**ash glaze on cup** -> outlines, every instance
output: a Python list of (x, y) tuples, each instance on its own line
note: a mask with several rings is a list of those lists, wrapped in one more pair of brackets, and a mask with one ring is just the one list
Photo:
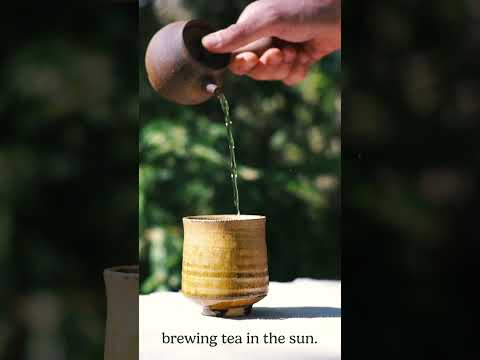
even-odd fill
[(267, 295), (269, 281), (265, 229), (266, 217), (253, 215), (206, 215), (183, 217), (184, 237), (182, 272), (182, 294), (203, 306), (202, 314), (212, 316), (233, 317), (247, 315), (251, 312), (253, 304), (259, 301)]

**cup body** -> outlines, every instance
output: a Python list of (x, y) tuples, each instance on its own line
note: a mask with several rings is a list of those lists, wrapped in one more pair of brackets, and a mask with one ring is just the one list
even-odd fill
[(138, 266), (118, 266), (104, 270), (104, 278), (106, 290), (107, 304), (107, 316), (105, 334), (104, 360), (131, 360), (138, 359), (138, 320), (139, 312), (138, 308), (139, 302), (139, 270)]
[(265, 216), (249, 215), (208, 215), (204, 216), (183, 217), (184, 235), (182, 270), (182, 293), (189, 298), (203, 306), (203, 314), (208, 315), (232, 317), (246, 315), (251, 311), (252, 305), (267, 295), (269, 282), (265, 226), (266, 220)]

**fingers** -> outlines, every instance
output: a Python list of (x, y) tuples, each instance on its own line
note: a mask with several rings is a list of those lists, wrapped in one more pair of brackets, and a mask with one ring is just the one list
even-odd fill
[(311, 61), (311, 59), (309, 55), (303, 51), (300, 51), (298, 55), (298, 61), (301, 65), (305, 65), (310, 63)]
[(323, 57), (339, 49), (339, 42), (338, 44), (334, 41), (327, 41), (323, 39), (315, 39), (308, 42), (304, 45), (304, 50), (311, 58), (315, 60), (319, 60)]
[(224, 29), (205, 36), (202, 39), (203, 46), (209, 51), (217, 53), (222, 53), (231, 52), (261, 38), (269, 36), (269, 28), (263, 20), (254, 20), (250, 19), (232, 25)]
[(208, 51), (222, 53), (231, 52), (264, 37), (269, 37), (274, 35), (275, 25), (278, 19), (278, 11), (274, 10), (279, 6), (274, 6), (268, 1), (253, 1), (244, 9), (237, 22), (227, 28), (205, 36), (202, 40), (203, 45)]
[(273, 67), (266, 66), (260, 63), (253, 69), (253, 70), (246, 74), (248, 76), (253, 79), (258, 80), (267, 81), (278, 80), (282, 80), (287, 77), (290, 72), (291, 65), (287, 64), (281, 64), (277, 66)]
[(282, 80), (289, 74), (291, 65), (284, 62), (284, 54), (279, 48), (273, 48), (266, 51), (260, 58), (258, 63), (247, 75), (252, 78), (258, 80)]
[(288, 75), (282, 80), (284, 84), (290, 86), (294, 86), (301, 82), (305, 77), (307, 75), (310, 64), (311, 63), (304, 58), (305, 57), (299, 56), (297, 60), (293, 66), (292, 66), (290, 71)]
[(297, 55), (297, 51), (292, 47), (286, 47), (282, 49), (284, 60), (285, 63), (288, 64), (293, 64), (295, 61)]
[(256, 80), (281, 80), (285, 85), (294, 86), (301, 82), (306, 76), (310, 66), (314, 61), (309, 54), (301, 49), (296, 49), (292, 47), (287, 47), (282, 49), (275, 48), (271, 48), (265, 51), (259, 58), (254, 52), (244, 52), (236, 55), (233, 61), (230, 65), (230, 70), (237, 75), (245, 75)]
[(273, 39), (270, 37), (264, 37), (246, 45), (238, 49), (235, 49), (233, 53), (236, 54), (244, 52), (253, 52), (259, 56), (264, 53), (264, 52), (270, 48), (275, 47), (279, 47), (273, 45)]
[(244, 75), (249, 72), (257, 65), (259, 61), (258, 57), (255, 53), (251, 52), (244, 52), (236, 55), (233, 60), (229, 66), (230, 71), (234, 74), (239, 76)]
[(281, 50), (277, 48), (271, 48), (264, 52), (260, 58), (260, 62), (265, 65), (278, 65), (282, 63), (284, 59), (284, 56)]

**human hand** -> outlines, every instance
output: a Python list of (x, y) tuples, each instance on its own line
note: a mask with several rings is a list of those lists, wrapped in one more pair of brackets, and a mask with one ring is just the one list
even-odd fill
[[(205, 36), (202, 40), (203, 46), (210, 51), (220, 53), (233, 52), (234, 56), (229, 68), (235, 75), (246, 75), (257, 80), (280, 80), (287, 85), (295, 85), (303, 80), (312, 64), (331, 52), (341, 48), (341, 0), (258, 0), (247, 6), (242, 13), (236, 23), (227, 28)], [(284, 41), (280, 44), (272, 45), (260, 53), (247, 50), (255, 46), (255, 42), (264, 42), (266, 37), (274, 37)]]

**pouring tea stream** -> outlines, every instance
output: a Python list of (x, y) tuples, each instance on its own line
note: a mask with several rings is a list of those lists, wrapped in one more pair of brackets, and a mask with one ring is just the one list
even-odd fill
[[(203, 103), (214, 96), (218, 98), (224, 114), (230, 157), (231, 177), (236, 215), (212, 215), (183, 217), (184, 237), (182, 272), (182, 293), (203, 306), (203, 314), (226, 317), (233, 317), (246, 315), (251, 311), (252, 305), (267, 295), (269, 282), (265, 233), (266, 217), (255, 215), (240, 215), (234, 140), (228, 102), (223, 92), (223, 83), (225, 72), (233, 54), (220, 54), (208, 52), (203, 46), (201, 41), (204, 36), (214, 31), (212, 27), (203, 21), (192, 20), (172, 23), (159, 30), (152, 38), (147, 48), (145, 59), (146, 68), (150, 84), (163, 98), (181, 105), (193, 105)], [(264, 38), (248, 47), (248, 51), (261, 52), (272, 45), (273, 38)]]
[(191, 20), (172, 23), (164, 27), (155, 34), (148, 45), (145, 60), (148, 78), (152, 86), (161, 96), (170, 101), (184, 105), (192, 105), (199, 104), (209, 99), (214, 95), (218, 98), (224, 115), (225, 123), (230, 154), (230, 175), (233, 189), (234, 203), (237, 215), (240, 214), (237, 180), (237, 168), (235, 156), (235, 148), (228, 101), (223, 93), (222, 87), (224, 74), (226, 68), (230, 62), (231, 54), (216, 54), (208, 52), (203, 46), (201, 42), (202, 37), (213, 32), (213, 28), (205, 22), (198, 20)]

